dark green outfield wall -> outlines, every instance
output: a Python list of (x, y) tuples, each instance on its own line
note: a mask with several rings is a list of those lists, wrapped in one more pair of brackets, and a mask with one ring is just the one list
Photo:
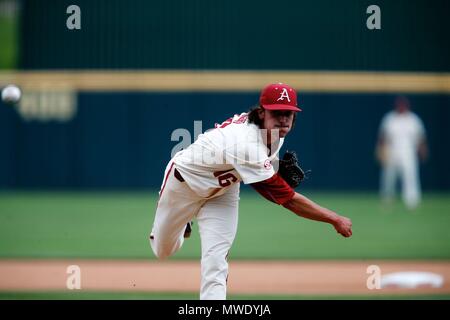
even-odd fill
[[(82, 93), (78, 94), (78, 112), (70, 122), (23, 120), (13, 108), (0, 104), (0, 188), (109, 188), (158, 188), (161, 183), (165, 166), (177, 141), (171, 141), (171, 133), (178, 128), (185, 128), (194, 136), (194, 120), (203, 120), (203, 131), (213, 127), (214, 123), (223, 121), (233, 114), (245, 111), (257, 101), (258, 93), (124, 93)], [(308, 189), (375, 190), (378, 185), (378, 167), (374, 160), (374, 150), (379, 122), (384, 113), (389, 110), (394, 96), (382, 94), (302, 94), (300, 102), (303, 107), (294, 131), (289, 135), (283, 150), (292, 149), (297, 151), (305, 168), (313, 170), (311, 178), (304, 186)], [(450, 100), (448, 95), (416, 95), (409, 95), (413, 107), (424, 121), (430, 144), (431, 158), (422, 168), (423, 187), (428, 190), (450, 190), (449, 151), (450, 132), (448, 126), (450, 115)]]
[[(386, 0), (382, 1), (354, 0), (339, 1), (331, 0), (302, 1), (294, 0), (279, 1), (257, 0), (246, 1), (238, 0), (215, 1), (201, 0), (180, 1), (117, 0), (23, 0), (23, 13), (21, 23), (20, 67), (27, 69), (83, 68), (228, 69), (363, 70), (433, 71), (450, 71), (450, 35), (448, 21), (450, 10), (450, 0)], [(81, 30), (71, 31), (66, 28), (66, 7), (76, 3), (81, 9)], [(377, 4), (381, 9), (381, 30), (370, 31), (366, 28), (367, 6)]]
[[(20, 69), (173, 69), (180, 70), (205, 69), (399, 71), (450, 72), (450, 34), (448, 24), (450, 1), (443, 0), (337, 1), (328, 0), (306, 1), (249, 1), (235, 0), (221, 1), (75, 0), (22, 0), (20, 54)], [(0, 106), (0, 188), (122, 188), (159, 187), (164, 167), (176, 142), (169, 140), (175, 128), (187, 128), (193, 133), (193, 120), (202, 120), (204, 130), (257, 102), (258, 92), (170, 92), (79, 92), (76, 118), (66, 123), (23, 121), (12, 107)], [(378, 184), (378, 167), (374, 161), (373, 152), (379, 122), (383, 114), (389, 110), (394, 96), (390, 94), (323, 93), (300, 94), (304, 110), (286, 146), (298, 151), (305, 166), (313, 170), (313, 177), (305, 187), (328, 189), (376, 189)], [(414, 108), (425, 121), (431, 148), (431, 159), (421, 169), (425, 189), (450, 190), (449, 147), (450, 98), (448, 94), (417, 94), (409, 94)], [(381, 30), (370, 31), (366, 27), (366, 7), (375, 3), (381, 7)], [(73, 3), (81, 8), (81, 30), (71, 31), (66, 28), (66, 8)]]

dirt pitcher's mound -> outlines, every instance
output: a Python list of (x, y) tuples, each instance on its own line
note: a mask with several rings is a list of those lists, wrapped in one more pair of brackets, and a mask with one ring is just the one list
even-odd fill
[[(450, 262), (412, 261), (293, 261), (236, 261), (230, 263), (230, 270), (228, 282), (228, 292), (232, 294), (303, 294), (307, 295), (378, 294), (408, 293), (415, 294), (431, 293), (436, 294), (450, 293)], [(104, 291), (186, 292), (198, 292), (200, 285), (200, 263), (196, 261), (170, 261), (160, 262), (156, 261), (104, 260), (0, 260), (0, 291), (33, 291), (68, 290), (67, 286), (78, 270), (81, 290)], [(411, 289), (404, 289), (392, 287), (380, 289), (369, 289), (367, 285), (369, 277), (375, 275), (368, 272), (368, 266), (375, 265), (379, 267), (380, 275), (403, 271), (431, 272), (441, 275), (445, 281), (441, 287), (423, 286)]]

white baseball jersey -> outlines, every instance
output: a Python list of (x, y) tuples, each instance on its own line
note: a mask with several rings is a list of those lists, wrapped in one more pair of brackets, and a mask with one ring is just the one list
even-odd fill
[(284, 138), (279, 139), (278, 145), (274, 146), (275, 152), (270, 152), (263, 140), (266, 131), (261, 129), (256, 125), (248, 122), (247, 112), (232, 118), (199, 136), (197, 140), (187, 148), (178, 152), (173, 158), (175, 166), (191, 189), (201, 197), (209, 198), (223, 194), (234, 184), (242, 181), (246, 184), (256, 183), (268, 179), (276, 173), (271, 162), (275, 159), (284, 141)]
[(399, 113), (391, 110), (382, 120), (380, 128), (380, 133), (384, 134), (385, 141), (389, 149), (391, 155), (394, 156), (415, 157), (417, 149), (420, 139), (424, 137), (425, 133), (423, 123), (417, 115), (411, 112)]

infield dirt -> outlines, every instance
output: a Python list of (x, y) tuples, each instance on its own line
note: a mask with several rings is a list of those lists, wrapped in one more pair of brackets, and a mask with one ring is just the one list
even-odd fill
[[(450, 293), (450, 262), (445, 261), (325, 261), (238, 261), (230, 262), (228, 294), (297, 294), (312, 295), (411, 294), (437, 294)], [(108, 260), (0, 260), (0, 291), (61, 291), (68, 290), (66, 283), (71, 274), (67, 273), (69, 265), (76, 265), (80, 267), (81, 275), (81, 290), (98, 291), (181, 292), (198, 292), (200, 284), (200, 263), (196, 261), (176, 261)], [(444, 285), (438, 288), (423, 286), (412, 289), (393, 287), (369, 290), (367, 286), (368, 275), (367, 268), (372, 264), (380, 267), (381, 275), (402, 271), (416, 271), (437, 273), (444, 277)]]

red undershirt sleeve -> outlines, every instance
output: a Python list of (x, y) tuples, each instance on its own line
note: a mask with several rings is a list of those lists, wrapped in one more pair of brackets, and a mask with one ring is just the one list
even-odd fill
[(268, 200), (278, 204), (282, 205), (288, 201), (291, 200), (295, 193), (294, 189), (288, 185), (284, 179), (276, 173), (270, 178), (256, 183), (250, 184), (255, 190)]

